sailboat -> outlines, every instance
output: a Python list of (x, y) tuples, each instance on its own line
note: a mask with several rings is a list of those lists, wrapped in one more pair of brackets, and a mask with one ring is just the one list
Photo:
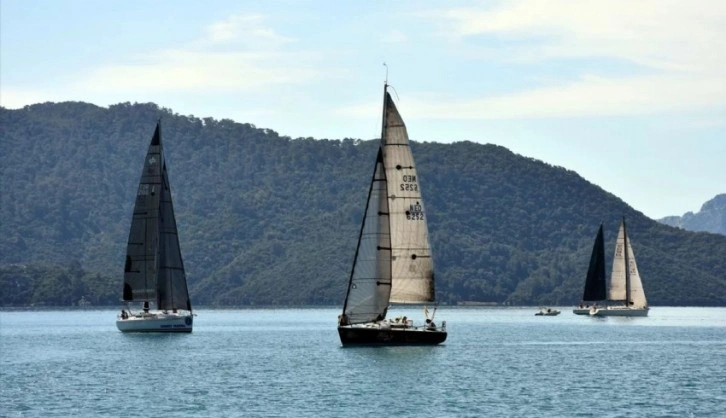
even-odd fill
[(343, 311), (338, 320), (338, 334), (343, 345), (365, 344), (386, 345), (432, 345), (444, 342), (447, 336), (445, 321), (438, 325), (434, 322), (435, 310), (429, 319), (428, 308), (424, 306), (425, 322), (418, 324), (404, 316), (386, 320), (389, 304), (425, 304), (435, 302), (434, 273), (427, 224), (418, 176), (411, 151), (406, 127), (389, 93), (387, 82), (384, 86), (383, 118), (381, 139), (370, 184), (367, 201), (347, 290)]
[[(146, 155), (145, 162), (138, 187), (127, 246), (122, 297), (125, 305), (115, 323), (121, 332), (192, 332), (193, 324), (193, 315), (179, 242), (167, 169), (162, 148), (160, 121), (158, 122)], [(134, 312), (133, 305), (140, 305)]]
[(593, 316), (620, 316), (643, 317), (648, 315), (649, 309), (630, 240), (628, 236), (625, 219), (622, 219), (616, 241), (610, 281), (606, 299), (602, 303), (584, 307), (587, 312), (583, 312), (582, 304), (574, 313), (579, 314), (587, 314)]

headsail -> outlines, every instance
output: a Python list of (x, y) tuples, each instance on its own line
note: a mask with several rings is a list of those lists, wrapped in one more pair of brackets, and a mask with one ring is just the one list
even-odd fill
[(391, 247), (389, 223), (389, 213), (387, 193), (386, 173), (384, 169), (382, 151), (380, 147), (369, 191), (366, 209), (362, 225), (343, 312), (345, 316), (343, 323), (350, 324), (370, 322), (383, 319), (388, 305), (391, 288)]
[(185, 309), (191, 311), (191, 304), (188, 292), (184, 267), (179, 244), (177, 227), (174, 213), (171, 192), (165, 163), (162, 170), (162, 187), (160, 204), (159, 235), (157, 305), (159, 309)]
[(392, 249), (391, 264), (392, 285), (390, 303), (422, 303), (435, 301), (433, 263), (428, 235), (427, 220), (416, 168), (411, 151), (406, 127), (387, 89), (384, 93), (384, 107), (382, 141), (383, 157), (387, 179), (390, 216), (391, 244)]
[(604, 244), (603, 225), (601, 224), (598, 231), (595, 242), (593, 246), (590, 262), (586, 278), (582, 301), (600, 301), (606, 299), (606, 280), (605, 261)]

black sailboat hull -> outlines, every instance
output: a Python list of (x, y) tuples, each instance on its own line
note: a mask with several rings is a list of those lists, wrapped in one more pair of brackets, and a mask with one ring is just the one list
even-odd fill
[(447, 332), (439, 330), (428, 330), (412, 328), (387, 328), (350, 326), (338, 326), (338, 332), (342, 345), (436, 345), (444, 342), (447, 337)]

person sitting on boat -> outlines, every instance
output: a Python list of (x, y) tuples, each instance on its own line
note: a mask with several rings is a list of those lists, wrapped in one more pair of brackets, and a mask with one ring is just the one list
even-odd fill
[(144, 313), (149, 313), (149, 302), (147, 301), (146, 300), (143, 304), (143, 309)]
[(432, 320), (427, 318), (425, 322), (426, 322), (426, 329), (430, 330), (434, 330), (436, 329), (436, 325), (435, 324)]
[(126, 311), (123, 308), (121, 311), (121, 318), (124, 319), (128, 319), (128, 315)]

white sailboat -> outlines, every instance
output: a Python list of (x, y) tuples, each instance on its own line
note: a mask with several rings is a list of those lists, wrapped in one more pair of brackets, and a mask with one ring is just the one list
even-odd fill
[(179, 243), (167, 170), (162, 147), (160, 122), (158, 123), (149, 146), (139, 184), (128, 240), (124, 274), (123, 299), (126, 305), (117, 319), (116, 323), (119, 330), (123, 332), (192, 332), (193, 324), (193, 315)]
[(435, 302), (433, 261), (421, 191), (405, 125), (385, 85), (384, 92), (382, 134), (355, 256), (342, 313), (339, 317), (338, 331), (342, 344), (376, 344), (383, 345), (438, 344), (446, 340), (447, 334), (444, 322), (437, 326), (424, 307), (425, 320), (418, 324), (404, 316), (393, 319), (385, 319), (389, 304), (423, 304)]
[(621, 223), (616, 241), (610, 282), (607, 299), (602, 306), (591, 306), (587, 314), (593, 316), (632, 316), (643, 317), (648, 315), (649, 309), (630, 240), (627, 233), (624, 217)]

